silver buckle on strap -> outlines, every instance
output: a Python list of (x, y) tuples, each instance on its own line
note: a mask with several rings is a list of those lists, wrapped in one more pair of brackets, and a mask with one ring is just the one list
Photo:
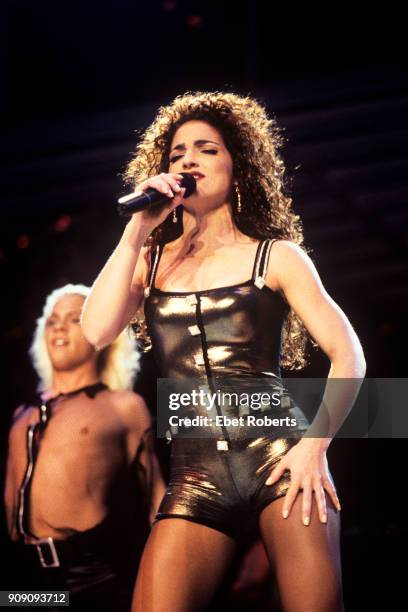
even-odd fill
[(254, 283), (259, 289), (262, 289), (265, 284), (265, 281), (263, 277), (258, 275)]
[(220, 451), (228, 451), (229, 449), (229, 445), (227, 440), (217, 440), (217, 450)]
[[(40, 562), (43, 568), (53, 568), (60, 567), (60, 562), (54, 542), (50, 536), (46, 538), (42, 538), (37, 540), (35, 544), (39, 556)], [(43, 551), (48, 551), (51, 558), (51, 562), (47, 562), (47, 561), (44, 557)]]

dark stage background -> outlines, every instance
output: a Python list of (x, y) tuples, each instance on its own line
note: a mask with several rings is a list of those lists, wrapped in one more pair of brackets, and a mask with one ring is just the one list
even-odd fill
[[(3, 287), (2, 312), (3, 399), (2, 404), (2, 466), (4, 462), (7, 425), (14, 406), (31, 396), (37, 383), (26, 354), (36, 319), (50, 290), (69, 282), (91, 283), (118, 240), (123, 225), (113, 205), (124, 189), (119, 175), (136, 143), (135, 131), (147, 127), (158, 107), (186, 90), (224, 89), (255, 96), (265, 104), (285, 130), (287, 141), (283, 155), (292, 184), (293, 207), (303, 217), (306, 241), (327, 290), (349, 317), (363, 344), (370, 377), (406, 377), (408, 240), (407, 229), (408, 166), (406, 148), (408, 132), (408, 83), (401, 20), (392, 8), (360, 15), (341, 4), (302, 14), (294, 7), (285, 11), (268, 2), (205, 2), (106, 0), (55, 2), (48, 0), (15, 0), (2, 4), (0, 26), (3, 93), (0, 98), (3, 121), (2, 135), (0, 267)], [(334, 440), (329, 450), (329, 460), (342, 503), (344, 586), (348, 610), (360, 610), (398, 593), (400, 581), (393, 560), (408, 542), (398, 467), (404, 460), (405, 440)], [(312, 350), (304, 376), (326, 376), (330, 365), (322, 352)], [(154, 407), (154, 369), (149, 361), (137, 387)], [(235, 602), (236, 609), (245, 609), (249, 601), (263, 609), (256, 593)]]

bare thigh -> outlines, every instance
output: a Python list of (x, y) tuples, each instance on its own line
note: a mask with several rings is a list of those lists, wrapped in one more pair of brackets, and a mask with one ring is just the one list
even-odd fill
[(340, 546), (340, 516), (326, 493), (327, 515), (327, 524), (320, 522), (316, 504), (313, 498), (310, 524), (306, 527), (302, 522), (302, 493), (299, 493), (292, 507), (289, 517), (285, 520), (282, 516), (282, 508), (285, 500), (284, 496), (270, 503), (260, 514), (260, 528), (264, 544), (271, 564), (274, 568), (277, 580), (284, 612), (343, 612)]
[(214, 529), (183, 519), (172, 518), (158, 521), (153, 527), (145, 547), (140, 565), (133, 599), (132, 612), (183, 612), (198, 611), (207, 605), (220, 582), (226, 569), (235, 556), (237, 546), (232, 538)]

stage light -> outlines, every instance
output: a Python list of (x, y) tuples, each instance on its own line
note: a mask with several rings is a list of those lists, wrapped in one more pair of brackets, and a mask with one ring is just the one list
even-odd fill
[(28, 247), (30, 243), (29, 237), (25, 235), (22, 235), (18, 237), (17, 242), (17, 247), (20, 249), (24, 249)]
[(170, 11), (168, 12), (175, 10), (176, 6), (176, 2), (173, 0), (166, 0), (166, 1), (162, 3), (162, 9), (165, 11)]
[(186, 24), (190, 27), (199, 27), (202, 25), (203, 21), (203, 17), (199, 15), (190, 15), (186, 17)]
[(54, 226), (55, 230), (55, 231), (60, 232), (66, 231), (70, 226), (72, 221), (71, 217), (68, 215), (64, 215), (57, 220)]

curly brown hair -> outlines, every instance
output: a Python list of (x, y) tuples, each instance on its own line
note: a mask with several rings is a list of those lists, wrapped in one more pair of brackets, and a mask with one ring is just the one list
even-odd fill
[[(236, 206), (232, 205), (232, 215), (235, 225), (242, 233), (257, 239), (277, 238), (289, 240), (301, 246), (306, 251), (300, 218), (292, 211), (292, 199), (284, 193), (287, 186), (284, 163), (278, 152), (284, 142), (281, 129), (274, 118), (269, 117), (263, 106), (253, 98), (225, 92), (189, 92), (175, 98), (171, 104), (160, 108), (154, 122), (146, 129), (137, 146), (136, 150), (123, 175), (125, 181), (134, 187), (143, 180), (163, 172), (168, 172), (170, 146), (176, 130), (189, 120), (204, 120), (219, 131), (233, 160), (233, 175), (241, 196), (241, 212), (237, 213)], [(282, 336), (281, 365), (288, 369), (299, 369), (307, 365), (305, 351), (308, 338), (316, 346), (298, 316), (291, 309), (284, 325)], [(178, 224), (172, 222), (171, 215), (151, 233), (145, 244), (152, 248), (176, 239), (183, 232), (182, 217), (183, 206), (178, 206), (177, 211)], [(148, 338), (143, 317), (139, 312), (132, 323), (136, 335), (147, 348)]]

